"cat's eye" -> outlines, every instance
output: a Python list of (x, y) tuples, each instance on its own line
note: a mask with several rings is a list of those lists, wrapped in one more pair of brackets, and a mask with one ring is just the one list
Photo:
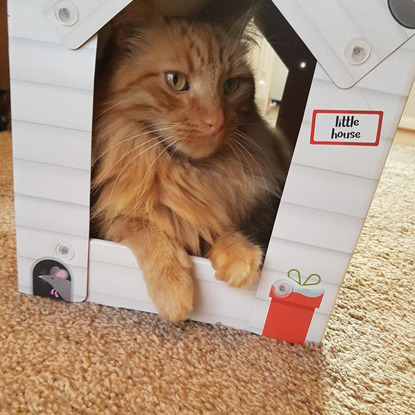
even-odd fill
[(238, 78), (235, 77), (227, 79), (224, 83), (224, 90), (225, 94), (234, 94), (238, 88), (239, 86), (239, 82)]
[(186, 91), (190, 89), (189, 83), (186, 77), (183, 73), (177, 72), (169, 72), (165, 75), (167, 83), (170, 87), (176, 91), (180, 92), (182, 91)]

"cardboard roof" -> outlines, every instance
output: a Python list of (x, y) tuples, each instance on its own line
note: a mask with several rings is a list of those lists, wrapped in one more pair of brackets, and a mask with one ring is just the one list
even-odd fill
[[(348, 88), (352, 86), (415, 34), (415, 30), (406, 28), (399, 24), (391, 14), (386, 0), (312, 0), (273, 0), (274, 4), (278, 7), (336, 85), (341, 88)], [(132, 0), (33, 0), (37, 5), (67, 47), (71, 49), (77, 49), (92, 36)], [(172, 5), (172, 1), (158, 0), (158, 4), (165, 8)], [(202, 5), (206, 0), (199, 0), (187, 3), (193, 7)], [(174, 0), (185, 13), (185, 0)]]

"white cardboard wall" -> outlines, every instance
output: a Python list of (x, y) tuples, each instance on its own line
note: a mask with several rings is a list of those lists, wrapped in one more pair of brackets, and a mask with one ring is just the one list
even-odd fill
[[(212, 323), (219, 321), (230, 326), (262, 334), (274, 300), (270, 296), (271, 285), (278, 280), (288, 282), (294, 290), (303, 289), (314, 295), (317, 287), (301, 285), (290, 277), (290, 270), (296, 269), (303, 278), (316, 273), (322, 281), (317, 285), (324, 293), (304, 335), (306, 341), (317, 343), (321, 341), (333, 306), (373, 196), (415, 74), (415, 48), (414, 31), (402, 28), (389, 14), (385, 0), (342, 1), (273, 0), (318, 60), (294, 156), (259, 284), (244, 290), (233, 289), (214, 279), (214, 271), (207, 259), (194, 258), (196, 285), (195, 309), (189, 318)], [(34, 265), (41, 259), (58, 259), (72, 274), (72, 301), (86, 300), (113, 306), (155, 312), (134, 257), (128, 248), (109, 242), (89, 239), (90, 150), (96, 38), (88, 39), (130, 0), (72, 1), (78, 19), (71, 25), (62, 25), (56, 15), (60, 3), (53, 0), (9, 0), (9, 15), (14, 166), (19, 291), (32, 294), (32, 273)], [(357, 111), (384, 112), (378, 145), (352, 145), (344, 140), (332, 145), (311, 143), (315, 110), (322, 111), (332, 110), (341, 115), (347, 110), (358, 116)], [(371, 53), (360, 65), (351, 64), (347, 52), (350, 45), (370, 45)], [(63, 254), (58, 248), (63, 242), (71, 255)]]

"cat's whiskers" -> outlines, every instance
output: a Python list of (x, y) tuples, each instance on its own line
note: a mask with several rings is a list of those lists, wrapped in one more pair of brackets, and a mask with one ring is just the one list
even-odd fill
[(246, 123), (238, 123), (240, 122), (231, 124), (231, 126), (236, 128), (236, 129), (241, 126), (247, 126), (258, 125), (258, 122)]
[(241, 166), (242, 171), (244, 180), (244, 185), (245, 191), (247, 188), (247, 182), (246, 178), (245, 169), (242, 160), (239, 155), (237, 151), (230, 141), (228, 141), (227, 144), (232, 151), (235, 155), (239, 161)]
[[(263, 158), (271, 172), (273, 169), (273, 164), (266, 153), (263, 150), (253, 139), (244, 133), (241, 132), (237, 130), (235, 133), (237, 134), (239, 138), (244, 139), (246, 144), (255, 146), (255, 148), (251, 147), (253, 151), (256, 151), (256, 154)], [(280, 185), (277, 181), (273, 174), (270, 177), (277, 189), (281, 186)]]
[[(138, 207), (138, 201), (139, 199), (142, 195), (142, 190), (146, 179), (151, 170), (159, 158), (171, 147), (175, 145), (176, 141), (175, 139), (173, 142), (167, 145), (153, 161), (147, 170), (141, 182), (140, 188), (138, 190), (136, 196), (134, 209), (133, 209), (128, 213), (132, 212), (135, 216), (135, 213)], [(172, 135), (166, 138), (168, 139), (172, 139)], [(168, 153), (167, 153), (170, 158), (172, 158), (172, 156)]]
[[(164, 148), (160, 153), (153, 161), (147, 170), (141, 182), (140, 188), (139, 189), (137, 193), (137, 197), (141, 196), (141, 192), (145, 181), (152, 168), (160, 157), (171, 147), (174, 146), (175, 142), (176, 141), (173, 141)], [(168, 139), (172, 139), (172, 136), (167, 137), (167, 140), (163, 140), (163, 141), (167, 141)], [(168, 152), (169, 157), (171, 157), (171, 156)]]
[(174, 138), (176, 136), (172, 134), (170, 137), (170, 139), (174, 140), (172, 141), (173, 147), (172, 145), (172, 149), (171, 153), (169, 150), (168, 154), (171, 160), (175, 159), (174, 158), (174, 154), (176, 153), (176, 151), (180, 149), (180, 144), (178, 140)]
[(251, 165), (249, 161), (245, 155), (243, 150), (245, 150), (245, 152), (247, 152), (246, 148), (241, 148), (243, 147), (235, 137), (234, 144), (237, 146), (235, 147), (241, 149), (240, 154), (243, 156), (250, 171), (252, 179), (253, 179), (252, 181), (254, 185), (254, 192), (256, 192), (256, 185), (255, 176)]
[(190, 25), (190, 28), (192, 28), (198, 16), (202, 10), (206, 5), (202, 2), (201, 6), (199, 7), (197, 11), (194, 15), (194, 16)]
[(249, 136), (245, 133), (241, 132), (240, 130), (236, 130), (235, 133), (241, 138), (246, 139), (247, 142), (253, 145), (260, 151), (261, 155), (266, 155), (266, 153), (264, 153), (261, 147), (259, 147), (257, 143)]
[[(164, 135), (159, 135), (148, 140), (136, 146), (132, 149), (126, 153), (115, 163), (109, 168), (107, 172), (103, 175), (101, 180), (104, 180), (110, 171), (120, 162), (132, 152), (141, 147), (149, 143), (159, 139), (164, 137)], [(169, 129), (169, 126), (164, 129), (158, 129), (150, 131), (145, 131), (141, 134), (138, 134), (131, 136), (123, 141), (124, 142), (135, 139), (141, 136), (152, 133), (163, 131)], [(154, 124), (147, 125), (147, 128), (152, 127), (158, 125), (167, 125), (171, 126), (179, 124), (177, 123), (158, 123)], [(110, 148), (114, 148), (123, 142), (120, 142)], [(92, 167), (93, 166), (98, 159), (92, 163)], [(140, 130), (140, 132), (142, 131), (144, 130)], [(108, 151), (111, 149), (107, 150)]]
[(283, 42), (277, 41), (279, 42), (271, 42), (273, 43), (269, 45), (272, 47), (274, 46), (272, 45), (280, 45), (285, 46), (291, 49), (295, 49), (299, 50), (300, 49), (299, 47), (295, 47), (294, 45), (289, 43)]
[[(272, 162), (268, 156), (257, 143), (247, 136), (242, 137), (242, 136), (239, 137), (247, 141), (243, 141), (249, 146), (252, 145), (256, 147), (251, 147), (251, 148), (254, 153), (255, 151), (258, 156), (262, 158), (266, 165), (264, 167), (268, 168), (270, 172), (271, 171), (275, 170), (275, 165), (276, 161)], [(278, 179), (278, 177), (274, 174), (270, 174), (270, 178), (274, 184), (276, 190), (281, 188), (281, 183)]]
[(102, 112), (96, 115), (95, 115), (94, 119), (96, 120), (97, 119), (107, 112), (114, 108), (115, 107), (119, 106), (119, 105), (123, 104), (123, 101), (119, 101), (121, 102), (118, 102), (102, 111)]
[[(119, 180), (128, 166), (135, 161), (135, 160), (146, 152), (158, 145), (159, 145), (171, 138), (167, 137), (160, 140), (159, 139), (157, 143), (152, 145), (143, 151), (135, 155), (124, 167), (118, 174), (116, 179), (112, 186), (109, 199), (108, 205), (112, 204), (111, 203), (112, 198), (114, 190)], [(108, 210), (106, 217), (106, 221), (108, 221), (108, 215), (110, 211)], [(132, 149), (136, 151), (136, 148)], [(159, 138), (161, 137), (156, 137)]]
[[(149, 131), (146, 131), (146, 127), (136, 132), (129, 136), (125, 139), (117, 143), (102, 153), (92, 162), (91, 167), (93, 167), (100, 158), (101, 158), (107, 153), (116, 147), (128, 141), (130, 141), (143, 136), (147, 134), (158, 133), (165, 130), (167, 130), (171, 127), (167, 127), (162, 129), (157, 129)], [(144, 145), (149, 142), (154, 140), (155, 139), (159, 138), (160, 137), (156, 137), (153, 139), (151, 139), (141, 144), (140, 146)], [(150, 126), (151, 127), (155, 126), (157, 124)], [(142, 134), (138, 134), (141, 133), (142, 131)], [(137, 148), (139, 147), (134, 147)]]
[[(237, 39), (236, 39), (232, 49), (230, 55), (233, 55), (234, 50), (237, 44), (239, 43), (243, 33), (246, 28), (246, 23), (248, 18), (255, 3), (255, 0), (252, 0), (252, 2), (247, 12), (246, 13), (238, 35)], [(231, 27), (229, 31), (232, 30), (236, 23), (237, 25), (238, 21), (237, 20)]]
[(100, 175), (100, 179), (101, 181), (105, 179), (113, 168), (132, 153), (138, 149), (152, 142), (157, 141), (155, 144), (145, 150), (144, 151), (144, 152), (150, 149), (159, 144), (159, 139), (163, 136), (157, 136), (147, 140), (139, 145), (135, 146), (130, 150), (127, 152), (120, 158), (102, 175)]
[[(236, 39), (230, 54), (230, 56), (232, 56), (237, 44), (241, 43), (240, 41), (245, 30), (246, 29), (248, 17), (250, 16), (253, 5), (254, 7), (255, 1), (256, 0), (252, 0), (252, 2), (248, 10), (245, 14), (245, 16), (243, 22), (239, 31), (238, 37)], [(239, 22), (235, 22), (231, 27), (231, 28), (229, 31), (233, 29), (233, 27)]]
[[(262, 178), (267, 195), (269, 199), (270, 203), (272, 203), (270, 196), (270, 191), (267, 184), (265, 177), (261, 168), (259, 164), (255, 158), (241, 142), (237, 139), (235, 139), (235, 143), (240, 145), (252, 159), (255, 163), (257, 167)], [(253, 173), (252, 172), (252, 176), (255, 177)]]
[(287, 31), (283, 32), (279, 32), (269, 37), (267, 37), (268, 42), (273, 39), (279, 36), (284, 34), (285, 33), (289, 33), (288, 29)]
[[(236, 131), (236, 133), (239, 137), (240, 138), (244, 140), (245, 144), (246, 144), (258, 155), (266, 162), (268, 168), (272, 171), (274, 166), (273, 167), (273, 163), (268, 156), (268, 155), (251, 137), (246, 134), (241, 132), (242, 131)], [(275, 179), (273, 175), (272, 178), (275, 184), (278, 185), (278, 184)]]
[[(134, 156), (124, 167), (121, 171), (117, 176), (117, 181), (120, 176), (131, 163), (136, 159), (151, 149), (163, 143), (169, 139), (171, 138), (169, 137), (165, 137), (161, 140), (159, 139), (163, 137), (162, 136), (158, 136), (156, 137), (151, 138), (153, 139), (148, 140), (140, 145), (135, 147), (124, 155), (124, 156), (117, 161), (113, 166), (118, 163), (125, 158), (130, 154), (135, 151), (139, 148), (156, 140), (157, 140), (157, 142)], [(113, 168), (111, 167), (110, 171)]]

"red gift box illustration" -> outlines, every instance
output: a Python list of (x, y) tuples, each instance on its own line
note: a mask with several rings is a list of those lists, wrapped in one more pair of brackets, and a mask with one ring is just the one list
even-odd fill
[(270, 293), (271, 301), (262, 335), (293, 343), (304, 343), (306, 338), (315, 309), (320, 307), (324, 293), (324, 289), (309, 289), (303, 287), (314, 285), (318, 285), (321, 281), (321, 277), (317, 274), (312, 274), (303, 280), (299, 271), (293, 269), (288, 272), (288, 277), (295, 281), (300, 287), (294, 286), (289, 280), (278, 280), (271, 286)]

